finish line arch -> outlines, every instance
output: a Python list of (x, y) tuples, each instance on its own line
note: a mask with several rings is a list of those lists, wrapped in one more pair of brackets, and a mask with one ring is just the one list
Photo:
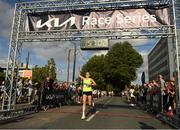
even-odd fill
[[(16, 83), (15, 78), (18, 74), (18, 69), (21, 63), (21, 59), (22, 45), (25, 42), (42, 42), (65, 41), (79, 41), (83, 38), (107, 38), (111, 40), (114, 39), (124, 39), (159, 38), (173, 38), (176, 49), (174, 60), (176, 64), (177, 79), (177, 83), (180, 84), (179, 68), (179, 64), (178, 49), (177, 28), (176, 24), (178, 19), (180, 21), (178, 14), (176, 11), (175, 2), (178, 8), (178, 2), (171, 0), (135, 0), (131, 1), (125, 0), (108, 0), (101, 2), (97, 1), (79, 0), (73, 0), (75, 1), (67, 0), (61, 0), (52, 1), (45, 1), (24, 2), (15, 4), (14, 18), (13, 20), (11, 37), (9, 49), (9, 54), (6, 74), (5, 95), (3, 99), (2, 105), (2, 109), (7, 111), (15, 109), (16, 93)], [(180, 92), (179, 86), (176, 91), (179, 97)], [(177, 101), (179, 107), (179, 98)]]

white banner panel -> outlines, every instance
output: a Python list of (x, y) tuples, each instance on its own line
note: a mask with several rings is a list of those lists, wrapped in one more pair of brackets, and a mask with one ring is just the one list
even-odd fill
[(163, 25), (170, 25), (169, 9), (168, 8), (152, 10), (153, 9), (145, 9), (141, 8), (143, 9), (132, 9), (116, 10), (106, 11), (102, 10), (98, 11), (75, 11), (70, 13), (68, 12), (56, 12), (48, 13), (28, 14), (26, 19), (25, 26), (25, 31), (40, 31), (63, 30), (76, 29), (80, 30), (81, 29), (85, 30), (90, 29), (99, 29), (122, 28), (143, 27), (155, 27)]

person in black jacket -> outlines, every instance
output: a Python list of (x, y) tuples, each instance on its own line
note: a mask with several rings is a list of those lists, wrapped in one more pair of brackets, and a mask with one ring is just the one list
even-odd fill
[(49, 103), (47, 99), (46, 101), (46, 96), (51, 93), (52, 93), (53, 86), (52, 85), (53, 82), (52, 81), (50, 78), (51, 77), (47, 77), (45, 81), (43, 83), (41, 93), (42, 97), (41, 106), (42, 104), (42, 109), (46, 111), (49, 107)]

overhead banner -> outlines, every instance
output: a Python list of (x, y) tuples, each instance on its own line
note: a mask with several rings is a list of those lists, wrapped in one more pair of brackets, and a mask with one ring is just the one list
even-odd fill
[(95, 29), (102, 29), (119, 28), (123, 28), (144, 27), (155, 27), (163, 25), (170, 25), (169, 9), (168, 8), (158, 9), (145, 9), (141, 8), (143, 9), (132, 9), (116, 10), (106, 11), (102, 10), (98, 11), (92, 11), (82, 10), (84, 11), (59, 12), (39, 13), (27, 14), (25, 25), (25, 31), (45, 31), (60, 30), (64, 30), (75, 29), (79, 30), (84, 29), (82, 30)]

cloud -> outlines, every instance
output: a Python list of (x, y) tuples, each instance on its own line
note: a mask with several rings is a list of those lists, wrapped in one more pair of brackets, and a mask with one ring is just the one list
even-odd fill
[(6, 68), (7, 64), (8, 58), (1, 58), (0, 61), (0, 67), (5, 68)]
[[(65, 81), (66, 80), (67, 66), (68, 50), (71, 49), (71, 54), (70, 61), (71, 59), (70, 66), (70, 81), (72, 78), (72, 72), (73, 62), (74, 56), (73, 58), (74, 50), (74, 46), (75, 42), (65, 42), (59, 41), (61, 42), (41, 42), (25, 43), (23, 44), (23, 48), (31, 50), (34, 54), (32, 55), (34, 56), (40, 61), (38, 62), (45, 61), (46, 61), (51, 58), (55, 58), (54, 59), (57, 65), (57, 79)], [(79, 42), (76, 43), (77, 47), (77, 62), (76, 67), (78, 66), (79, 62), (82, 62), (82, 55), (80, 58), (79, 50), (80, 52)]]
[[(65, 43), (59, 42), (35, 42), (31, 43), (25, 43), (24, 42), (23, 47), (27, 49), (32, 49), (32, 50), (36, 56), (39, 60), (47, 60), (54, 57), (55, 61), (59, 61), (66, 60), (67, 58), (68, 49), (74, 49), (74, 44), (69, 42), (63, 42)], [(71, 50), (71, 54), (73, 53)]]
[(12, 24), (13, 16), (14, 8), (9, 5), (9, 4), (4, 1), (0, 0), (0, 36), (4, 38), (8, 38), (10, 37)]

